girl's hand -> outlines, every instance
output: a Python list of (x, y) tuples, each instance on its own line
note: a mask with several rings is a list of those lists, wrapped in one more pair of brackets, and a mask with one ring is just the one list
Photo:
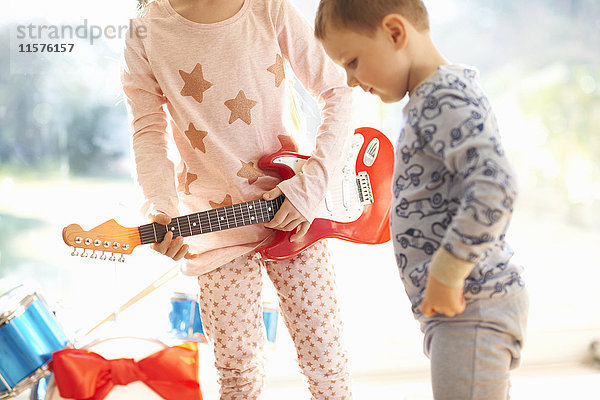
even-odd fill
[[(151, 246), (152, 249), (177, 261), (184, 257), (189, 258), (191, 256), (188, 252), (189, 246), (183, 242), (183, 237), (179, 236), (173, 239), (173, 233), (169, 230), (161, 243), (153, 243)], [(149, 215), (150, 221), (163, 225), (168, 225), (171, 221), (171, 217), (162, 212), (159, 211)]]
[[(310, 225), (308, 222), (292, 204), (289, 200), (285, 199), (279, 210), (271, 221), (267, 222), (264, 226), (268, 228), (284, 231), (292, 231), (297, 228), (298, 228), (297, 232), (290, 236), (290, 241), (293, 242), (303, 237), (309, 229)], [(281, 190), (277, 187), (263, 194), (263, 198), (266, 200), (272, 200), (283, 194)]]
[(465, 311), (466, 305), (463, 293), (463, 287), (457, 288), (446, 285), (438, 280), (430, 274), (428, 274), (424, 297), (422, 303), (421, 308), (423, 315), (431, 317), (438, 313), (451, 317), (452, 317)]

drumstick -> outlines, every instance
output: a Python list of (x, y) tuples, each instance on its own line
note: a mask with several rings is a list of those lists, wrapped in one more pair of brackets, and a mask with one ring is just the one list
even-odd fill
[(177, 265), (162, 275), (145, 288), (130, 299), (125, 303), (119, 307), (117, 311), (113, 312), (101, 321), (98, 323), (85, 334), (86, 336), (90, 334), (102, 325), (112, 319), (116, 318), (117, 314), (124, 311), (137, 302), (148, 295), (168, 282), (173, 279), (178, 275), (178, 271), (179, 266)]

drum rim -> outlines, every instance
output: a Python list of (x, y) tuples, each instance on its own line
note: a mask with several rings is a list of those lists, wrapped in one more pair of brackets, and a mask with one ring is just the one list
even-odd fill
[[(35, 385), (39, 381), (45, 377), (51, 374), (49, 367), (50, 360), (26, 377), (19, 381), (14, 387), (6, 386), (10, 389), (8, 391), (0, 394), (0, 400), (8, 399), (16, 396), (20, 394), (27, 389)], [(8, 383), (4, 382), (5, 386)]]
[(34, 292), (24, 296), (19, 302), (15, 309), (7, 311), (0, 315), (0, 329), (7, 324), (12, 320), (22, 315), (35, 300), (40, 300), (45, 303), (41, 295), (36, 292)]

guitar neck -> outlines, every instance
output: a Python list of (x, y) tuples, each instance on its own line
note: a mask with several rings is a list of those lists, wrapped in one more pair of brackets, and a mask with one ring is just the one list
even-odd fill
[(167, 226), (156, 223), (152, 223), (144, 225), (138, 227), (141, 243), (142, 244), (161, 242), (168, 231), (173, 232), (173, 237), (180, 236), (184, 237), (223, 230), (238, 227), (267, 222), (271, 220), (279, 209), (284, 200), (283, 195), (275, 199), (269, 200), (259, 199), (247, 202), (191, 214), (174, 218)]

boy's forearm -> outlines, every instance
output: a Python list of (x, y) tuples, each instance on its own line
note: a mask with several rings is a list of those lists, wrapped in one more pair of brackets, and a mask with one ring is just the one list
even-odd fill
[(451, 287), (458, 288), (462, 288), (466, 279), (474, 267), (475, 263), (463, 260), (453, 255), (442, 247), (440, 247), (433, 255), (429, 269), (429, 273), (439, 281)]

